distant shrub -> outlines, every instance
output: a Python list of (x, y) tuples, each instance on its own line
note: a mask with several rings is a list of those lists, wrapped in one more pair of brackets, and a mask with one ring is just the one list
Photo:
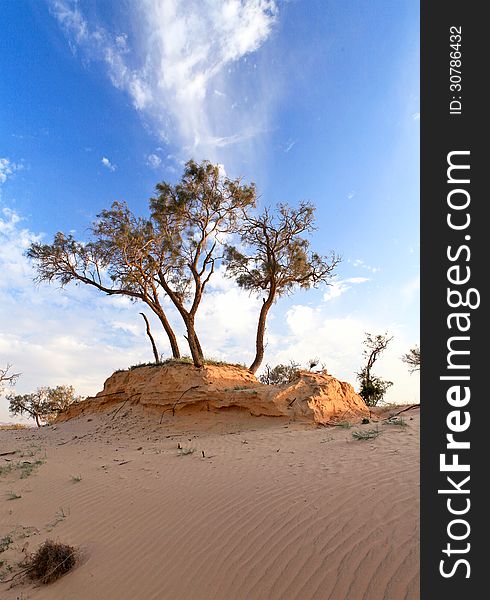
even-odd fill
[(267, 364), (264, 373), (259, 376), (259, 381), (267, 385), (280, 385), (290, 383), (299, 377), (300, 364), (291, 360), (289, 364), (280, 364), (273, 367)]
[(377, 438), (378, 437), (380, 433), (378, 429), (374, 429), (363, 431), (354, 431), (352, 434), (353, 438), (360, 441), (363, 441)]

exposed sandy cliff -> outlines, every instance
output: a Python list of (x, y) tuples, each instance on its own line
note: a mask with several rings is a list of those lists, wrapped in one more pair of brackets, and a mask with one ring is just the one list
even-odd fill
[(59, 420), (66, 420), (84, 413), (104, 411), (112, 405), (122, 402), (136, 404), (165, 413), (176, 414), (182, 411), (196, 410), (211, 411), (225, 409), (240, 409), (248, 411), (251, 415), (282, 416), (321, 423), (358, 419), (370, 414), (364, 402), (350, 384), (340, 381), (326, 373), (300, 372), (299, 377), (290, 384), (279, 386), (270, 386), (262, 384), (246, 369), (234, 366), (222, 366), (208, 365), (199, 370), (188, 364), (171, 363), (166, 365), (142, 367), (115, 373), (107, 379), (101, 392), (70, 408)]

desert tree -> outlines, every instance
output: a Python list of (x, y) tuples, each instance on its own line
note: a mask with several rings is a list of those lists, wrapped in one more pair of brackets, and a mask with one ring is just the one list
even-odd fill
[(195, 327), (195, 319), (207, 285), (215, 270), (216, 264), (223, 259), (224, 240), (241, 229), (243, 220), (256, 202), (255, 184), (243, 185), (240, 179), (230, 179), (223, 174), (219, 166), (206, 161), (199, 164), (190, 160), (186, 165), (181, 182), (174, 186), (163, 182), (156, 186), (157, 195), (150, 200), (151, 218), (159, 238), (172, 240), (168, 246), (171, 253), (171, 259), (155, 264), (156, 280), (168, 296), (181, 316), (187, 332), (186, 336), (195, 367), (203, 365), (203, 352)]
[(12, 365), (7, 363), (5, 368), (0, 368), (0, 394), (4, 391), (6, 385), (13, 386), (17, 380), (20, 376), (20, 373), (14, 373), (11, 371)]
[(373, 374), (372, 371), (374, 365), (381, 353), (385, 351), (393, 337), (388, 337), (388, 333), (374, 335), (370, 333), (366, 333), (364, 342), (365, 348), (363, 352), (366, 362), (362, 369), (357, 373), (357, 377), (360, 384), (360, 389), (359, 394), (364, 400), (367, 406), (376, 406), (383, 397), (390, 386), (393, 385), (392, 382), (384, 380)]
[(45, 386), (39, 388), (34, 392), (29, 394), (19, 395), (10, 394), (7, 397), (10, 412), (13, 416), (26, 414), (35, 419), (37, 426), (40, 427), (42, 422), (48, 422), (52, 420), (61, 413), (65, 411), (72, 404), (81, 400), (81, 397), (76, 395), (73, 386), (57, 386), (53, 388)]
[(144, 302), (158, 318), (168, 337), (173, 357), (180, 358), (180, 352), (176, 336), (170, 324), (162, 304), (161, 293), (155, 281), (153, 269), (154, 260), (150, 259), (148, 249), (154, 247), (153, 228), (149, 220), (135, 217), (124, 202), (114, 202), (110, 209), (103, 210), (91, 227), (91, 240), (86, 243), (75, 240), (73, 236), (58, 232), (55, 236), (52, 244), (32, 243), (26, 255), (34, 261), (37, 269), (36, 282), (58, 282), (63, 287), (72, 282), (92, 286), (110, 296), (125, 296), (132, 300)]
[(405, 363), (408, 365), (410, 374), (416, 372), (414, 371), (420, 370), (420, 346), (416, 345), (410, 349), (408, 353), (404, 354), (401, 359)]
[(186, 328), (186, 336), (195, 367), (203, 365), (203, 351), (195, 329), (195, 318), (207, 285), (221, 256), (223, 237), (236, 231), (241, 217), (255, 204), (255, 185), (242, 185), (240, 179), (231, 180), (223, 174), (218, 166), (205, 161), (199, 164), (191, 160), (186, 164), (180, 183), (174, 185), (164, 182), (157, 184), (155, 197), (149, 199), (150, 218), (135, 217), (124, 202), (116, 202), (99, 214), (91, 229), (91, 240), (87, 243), (78, 242), (71, 236), (60, 233), (56, 234), (53, 244), (32, 243), (27, 255), (36, 262), (38, 274), (37, 281), (57, 281), (63, 286), (71, 282), (88, 284), (109, 295), (121, 295), (144, 302), (158, 317), (168, 337), (174, 358), (181, 357), (178, 343), (163, 306), (163, 300), (166, 296), (178, 311)]
[(264, 355), (264, 339), (268, 313), (276, 300), (298, 288), (307, 289), (317, 286), (321, 283), (328, 283), (333, 271), (341, 259), (333, 253), (329, 258), (310, 251), (310, 241), (304, 236), (314, 230), (315, 210), (311, 203), (302, 202), (296, 209), (285, 204), (279, 204), (274, 211), (267, 207), (258, 215), (245, 214), (240, 231), (240, 246), (227, 244), (225, 260), (228, 275), (235, 278), (239, 287), (262, 296), (262, 302), (257, 325), (255, 351), (255, 357), (249, 369), (254, 374), (262, 363)]

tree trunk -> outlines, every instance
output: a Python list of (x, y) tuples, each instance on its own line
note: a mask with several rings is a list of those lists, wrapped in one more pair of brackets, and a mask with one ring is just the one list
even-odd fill
[(194, 328), (194, 322), (190, 319), (186, 319), (185, 321), (187, 332), (187, 339), (189, 347), (193, 361), (195, 367), (200, 368), (203, 366), (203, 356), (201, 347)]
[(271, 292), (266, 300), (264, 300), (259, 316), (256, 339), (256, 354), (253, 362), (250, 366), (249, 369), (251, 373), (255, 374), (263, 361), (264, 353), (264, 340), (267, 315), (273, 303), (274, 294)]
[(36, 413), (34, 416), (34, 417), (36, 421), (37, 426), (40, 427), (41, 427), (41, 425), (39, 419), (39, 415)]
[(145, 314), (144, 313), (140, 313), (144, 320), (146, 325), (146, 332), (150, 340), (152, 347), (153, 353), (155, 360), (156, 363), (159, 363), (159, 354), (153, 337), (151, 333), (149, 321)]
[(175, 334), (172, 329), (168, 320), (163, 312), (158, 312), (157, 315), (168, 337), (170, 344), (173, 358), (177, 359), (181, 357), (180, 352)]

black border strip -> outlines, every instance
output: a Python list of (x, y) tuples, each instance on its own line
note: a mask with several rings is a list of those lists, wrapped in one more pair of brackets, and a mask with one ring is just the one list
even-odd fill
[[(486, 439), (490, 437), (490, 414), (487, 410), (489, 382), (483, 379), (486, 341), (489, 332), (484, 287), (485, 260), (488, 255), (485, 210), (490, 201), (484, 182), (490, 170), (485, 163), (489, 154), (484, 137), (489, 128), (484, 90), (487, 82), (488, 34), (483, 12), (486, 3), (425, 0), (421, 5), (421, 390), (421, 600), (479, 599), (490, 595), (483, 577), (487, 569), (483, 565), (487, 552), (485, 545), (488, 519), (483, 514), (487, 504), (483, 488), (488, 467), (485, 458), (489, 453)], [(456, 71), (450, 81), (450, 52), (461, 52), (461, 90), (449, 86), (459, 81)], [(480, 307), (448, 307), (448, 289), (457, 291), (474, 306), (480, 298)], [(445, 463), (456, 462), (469, 466), (469, 471), (441, 471), (440, 454), (445, 454)], [(447, 449), (448, 435), (452, 433), (455, 440), (470, 442), (470, 448)], [(452, 182), (448, 182), (448, 155), (452, 151), (452, 163), (471, 167), (466, 170), (456, 168), (449, 173)], [(449, 349), (469, 351), (469, 354), (453, 354), (448, 365), (448, 340), (453, 337)], [(471, 219), (466, 227), (453, 230), (447, 222), (448, 213), (453, 224), (460, 227)], [(448, 318), (451, 313), (464, 313), (468, 317), (452, 318), (448, 327)], [(472, 421), (465, 430), (455, 433), (450, 427), (466, 427), (469, 417)], [(453, 209), (448, 204), (465, 205), (468, 199), (468, 207)], [(454, 36), (461, 27), (459, 49)], [(451, 514), (450, 510), (469, 510), (459, 515)], [(458, 294), (452, 294), (453, 304), (458, 304)], [(448, 401), (448, 390), (453, 387), (450, 397), (454, 405)], [(471, 398), (464, 403), (468, 387)], [(454, 283), (465, 279), (469, 272), (470, 281)], [(457, 329), (469, 326), (466, 332)], [(467, 376), (469, 380), (453, 378)], [(437, 493), (449, 489), (453, 492)], [(461, 483), (469, 475), (469, 481)]]

